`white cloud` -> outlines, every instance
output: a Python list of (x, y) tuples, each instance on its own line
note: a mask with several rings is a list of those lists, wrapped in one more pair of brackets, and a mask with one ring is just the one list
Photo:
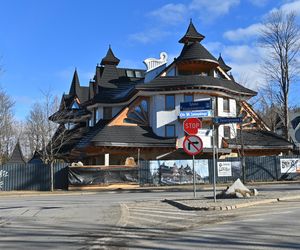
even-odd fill
[(258, 90), (265, 85), (265, 80), (263, 76), (259, 71), (261, 66), (257, 63), (245, 63), (241, 64), (237, 63), (233, 63), (229, 65), (232, 67), (232, 73), (235, 79), (235, 81), (252, 90), (256, 91)]
[(258, 35), (259, 34), (259, 30), (262, 28), (262, 24), (260, 23), (256, 23), (244, 28), (239, 28), (235, 30), (231, 30), (227, 31), (223, 34), (224, 37), (231, 41), (241, 41), (241, 40), (245, 41), (250, 39)]
[(205, 21), (208, 19), (212, 20), (220, 16), (228, 13), (231, 8), (236, 6), (240, 4), (240, 0), (216, 0), (212, 1), (202, 0), (193, 0), (189, 5), (189, 10), (195, 11), (198, 15), (201, 20)]
[(129, 39), (133, 41), (135, 41), (146, 44), (149, 43), (161, 40), (162, 39), (170, 34), (170, 32), (161, 30), (159, 29), (155, 28), (148, 31), (140, 32), (129, 35)]
[(168, 25), (176, 24), (179, 22), (184, 21), (186, 18), (187, 13), (188, 15), (188, 7), (183, 4), (176, 4), (170, 3), (172, 4), (167, 4), (156, 10), (152, 11), (149, 15), (155, 17), (159, 19), (163, 22), (170, 24)]
[[(296, 0), (296, 1), (289, 2), (282, 5), (279, 9), (282, 10), (284, 12), (294, 12), (298, 14), (300, 13), (300, 0)], [(271, 11), (274, 11), (278, 10), (278, 9), (274, 9)]]
[(237, 82), (242, 84), (251, 89), (256, 90), (265, 84), (265, 80), (264, 77), (260, 71), (261, 63), (261, 58), (264, 53), (266, 53), (264, 49), (257, 47), (253, 45), (238, 45), (236, 46), (224, 46), (224, 50), (222, 52), (222, 56), (226, 64), (232, 67), (232, 72)]
[[(223, 35), (225, 38), (231, 41), (246, 41), (252, 38), (253, 38), (259, 34), (259, 30), (263, 27), (261, 23), (255, 23), (245, 28), (240, 28), (233, 30), (226, 31)], [(300, 0), (296, 0), (298, 1), (289, 2), (282, 5), (278, 8), (275, 8), (268, 12), (266, 15), (274, 11), (281, 10), (284, 12), (288, 12), (287, 13), (292, 11), (299, 15), (300, 11)], [(251, 0), (252, 3), (256, 2), (255, 0)]]
[(203, 44), (207, 50), (213, 54), (215, 56), (219, 55), (219, 53), (223, 50), (224, 46), (221, 42), (210, 42), (206, 43), (204, 42)]
[(239, 5), (240, 0), (216, 0), (212, 1), (202, 0), (193, 0), (186, 4), (175, 4), (173, 3), (167, 4), (156, 10), (152, 11), (149, 15), (152, 17), (158, 18), (160, 22), (170, 25), (175, 25), (186, 20), (190, 16), (195, 15), (203, 21), (210, 21), (215, 19), (220, 16), (228, 13), (232, 7)]

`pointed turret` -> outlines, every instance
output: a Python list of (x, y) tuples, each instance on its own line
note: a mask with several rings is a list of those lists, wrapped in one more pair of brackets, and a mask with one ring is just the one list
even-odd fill
[(78, 76), (77, 70), (76, 67), (74, 72), (72, 81), (69, 93), (70, 95), (74, 95), (78, 94), (78, 92), (77, 94), (78, 90), (80, 87), (79, 77)]
[(218, 59), (219, 65), (225, 72), (227, 72), (231, 70), (231, 67), (226, 64), (223, 59), (221, 55), (221, 52)]
[(9, 160), (7, 163), (18, 164), (22, 164), (26, 163), (26, 160), (25, 162), (24, 157), (22, 153), (19, 141), (18, 141)]
[(185, 35), (179, 40), (179, 43), (183, 43), (186, 44), (192, 42), (198, 42), (202, 41), (205, 37), (205, 36), (199, 33), (196, 29), (192, 22), (192, 19), (190, 19), (190, 23), (187, 30)]
[(109, 48), (105, 57), (102, 59), (101, 64), (102, 65), (118, 65), (120, 61), (114, 54), (111, 48), (111, 46), (109, 46)]

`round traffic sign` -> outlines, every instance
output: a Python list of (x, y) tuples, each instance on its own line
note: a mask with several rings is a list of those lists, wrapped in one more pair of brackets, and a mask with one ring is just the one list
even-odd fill
[(183, 148), (186, 153), (190, 155), (196, 155), (201, 152), (201, 151), (203, 148), (203, 143), (201, 138), (195, 135), (190, 135), (192, 136), (186, 136), (183, 142)]
[(202, 126), (202, 121), (197, 118), (190, 118), (186, 119), (183, 123), (183, 127), (185, 132), (191, 135), (196, 135), (198, 132), (198, 128), (199, 130)]

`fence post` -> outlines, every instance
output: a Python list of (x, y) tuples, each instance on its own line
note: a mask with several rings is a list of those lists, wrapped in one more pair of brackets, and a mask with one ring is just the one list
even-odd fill
[(54, 168), (53, 163), (53, 161), (51, 161), (50, 166), (50, 191), (53, 192), (54, 190), (54, 171), (53, 166)]

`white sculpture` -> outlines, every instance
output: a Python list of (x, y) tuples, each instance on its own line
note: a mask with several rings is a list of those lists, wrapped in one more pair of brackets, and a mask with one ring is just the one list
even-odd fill
[(148, 72), (152, 70), (161, 66), (162, 65), (166, 64), (167, 62), (168, 57), (166, 52), (162, 52), (160, 53), (160, 57), (159, 59), (153, 58), (149, 58), (144, 60), (143, 62), (146, 66), (147, 67), (147, 71), (145, 72)]

